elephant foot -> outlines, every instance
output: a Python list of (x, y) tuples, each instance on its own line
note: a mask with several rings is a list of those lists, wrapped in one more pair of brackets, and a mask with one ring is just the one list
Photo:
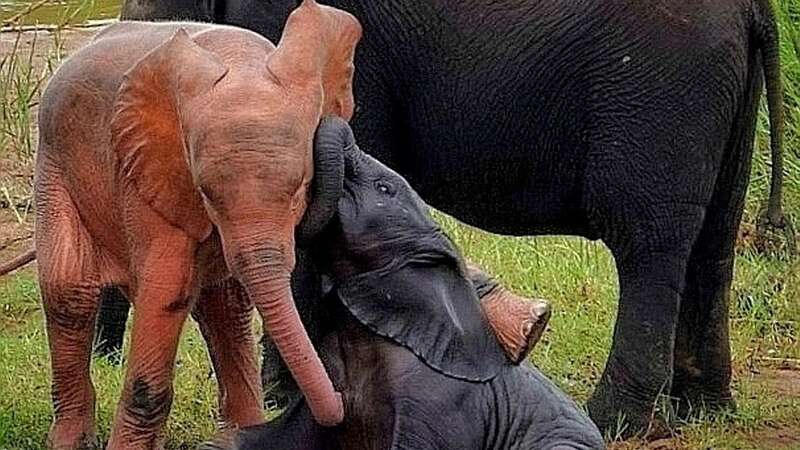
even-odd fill
[(670, 437), (676, 433), (670, 425), (668, 418), (672, 416), (671, 412), (672, 408), (669, 397), (660, 396), (655, 400), (646, 400), (643, 396), (627, 394), (620, 383), (605, 382), (605, 377), (587, 404), (589, 415), (604, 435), (613, 439), (626, 439), (638, 437), (648, 440), (654, 440)]
[(47, 442), (47, 448), (50, 450), (101, 450), (102, 446), (98, 439), (92, 426), (86, 424), (85, 421), (72, 421), (60, 420), (53, 424), (48, 435)]
[(691, 383), (673, 387), (673, 402), (677, 417), (683, 420), (690, 420), (701, 415), (715, 415), (730, 412), (734, 412), (737, 408), (736, 403), (729, 389), (710, 389), (706, 386), (694, 383)]
[(481, 306), (500, 344), (507, 356), (513, 363), (517, 364), (524, 360), (540, 339), (545, 330), (551, 314), (550, 306), (546, 301), (537, 299), (528, 299), (515, 295), (497, 283), (493, 289), (481, 296)]
[(766, 211), (760, 214), (757, 224), (757, 233), (754, 242), (754, 246), (760, 253), (769, 253), (773, 254), (786, 253), (793, 255), (797, 254), (798, 249), (797, 244), (797, 237), (794, 226), (789, 218), (782, 214), (777, 218), (770, 218)]

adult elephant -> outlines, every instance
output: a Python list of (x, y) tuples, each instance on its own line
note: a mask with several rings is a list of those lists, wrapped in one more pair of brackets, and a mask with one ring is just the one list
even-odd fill
[[(620, 286), (619, 310), (611, 352), (599, 385), (588, 404), (591, 417), (603, 428), (615, 427), (622, 413), (633, 431), (647, 430), (659, 394), (675, 395), (685, 405), (732, 406), (728, 310), (736, 237), (749, 177), (755, 123), (762, 83), (766, 79), (772, 138), (773, 176), (767, 218), (775, 226), (785, 226), (781, 208), (782, 112), (776, 24), (768, 0), (676, 1), (654, 0), (392, 0), (330, 0), (330, 4), (353, 13), (364, 26), (364, 38), (357, 52), (355, 86), (357, 109), (351, 125), (365, 150), (402, 174), (429, 204), (470, 224), (492, 232), (514, 235), (571, 234), (604, 241), (616, 260)], [(275, 40), (295, 0), (200, 0), (127, 0), (121, 16), (129, 20), (186, 17), (244, 26)]]

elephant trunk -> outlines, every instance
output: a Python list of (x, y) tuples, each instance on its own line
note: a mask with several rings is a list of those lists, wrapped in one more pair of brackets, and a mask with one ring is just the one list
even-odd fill
[(268, 236), (253, 236), (251, 228), (249, 239), (242, 241), (233, 236), (231, 242), (237, 242), (237, 248), (231, 249), (229, 263), (234, 275), (243, 285), (248, 295), (255, 303), (270, 337), (275, 344), (303, 394), (314, 417), (322, 426), (333, 426), (342, 422), (344, 413), (341, 396), (335, 390), (314, 348), (302, 323), (295, 304), (290, 287), (290, 277), (294, 264), (292, 243), (288, 241), (275, 246), (275, 234)]
[(347, 122), (338, 117), (330, 116), (322, 119), (317, 129), (314, 141), (314, 168), (315, 172), (310, 200), (304, 216), (296, 232), (297, 240), (300, 245), (307, 243), (325, 227), (334, 214), (343, 191), (344, 163), (343, 149), (354, 145), (354, 139)]

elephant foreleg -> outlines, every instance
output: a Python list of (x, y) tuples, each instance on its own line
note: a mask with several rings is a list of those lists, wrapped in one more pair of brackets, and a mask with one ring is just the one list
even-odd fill
[(229, 279), (220, 285), (203, 289), (195, 307), (193, 313), (199, 324), (202, 333), (208, 345), (209, 352), (219, 384), (220, 412), (225, 427), (238, 428), (263, 423), (262, 393), (255, 351), (255, 341), (253, 335), (251, 322), (253, 306), (241, 287), (235, 280)]
[(134, 265), (137, 269), (136, 286), (133, 297), (134, 310), (132, 340), (123, 392), (116, 414), (108, 450), (162, 449), (161, 432), (169, 413), (173, 396), (172, 382), (175, 358), (182, 328), (191, 308), (193, 276), (192, 265), (196, 244), (176, 229), (163, 226), (158, 229), (157, 239), (151, 239), (142, 255), (134, 255)]

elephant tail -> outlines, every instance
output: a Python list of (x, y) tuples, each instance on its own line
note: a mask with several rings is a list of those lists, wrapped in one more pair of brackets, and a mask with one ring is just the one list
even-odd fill
[(772, 226), (778, 228), (786, 228), (787, 224), (782, 207), (783, 173), (784, 110), (783, 105), (783, 89), (780, 65), (779, 44), (779, 38), (775, 15), (770, 0), (755, 0), (756, 7), (755, 20), (755, 36), (757, 44), (760, 49), (767, 94), (767, 104), (769, 112), (770, 140), (772, 169), (770, 191), (766, 214), (766, 220)]
[(0, 264), (0, 277), (23, 266), (35, 260), (36, 256), (35, 249), (30, 249), (23, 254), (16, 257), (10, 261), (6, 263)]

